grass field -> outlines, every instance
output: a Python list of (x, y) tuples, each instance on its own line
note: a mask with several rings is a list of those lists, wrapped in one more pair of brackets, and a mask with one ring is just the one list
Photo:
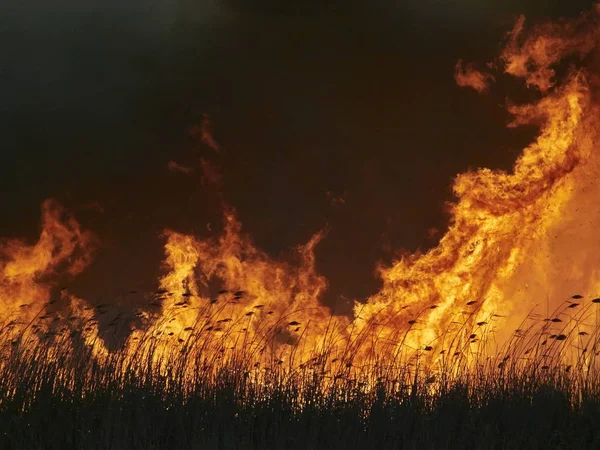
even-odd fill
[[(592, 316), (597, 305), (590, 301), (567, 321), (530, 319), (497, 354), (479, 355), (470, 347), (444, 358), (443, 351), (409, 351), (393, 362), (385, 354), (372, 356), (360, 365), (352, 359), (356, 349), (335, 362), (326, 347), (304, 364), (283, 364), (276, 359), (251, 366), (242, 349), (222, 358), (201, 339), (170, 353), (157, 353), (159, 346), (131, 357), (116, 349), (101, 359), (74, 329), (32, 333), (6, 325), (2, 332), (0, 380), (0, 449), (368, 449), (600, 449), (600, 378), (595, 364), (599, 334), (598, 327), (582, 332), (583, 321)], [(567, 303), (552, 316), (563, 317), (572, 310)]]

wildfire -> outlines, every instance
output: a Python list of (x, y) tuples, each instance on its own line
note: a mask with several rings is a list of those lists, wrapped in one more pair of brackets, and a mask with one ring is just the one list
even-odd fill
[(275, 261), (252, 245), (251, 241), (241, 233), (241, 225), (237, 220), (233, 209), (227, 208), (224, 215), (225, 227), (223, 235), (218, 238), (204, 241), (172, 231), (166, 231), (166, 266), (169, 272), (160, 280), (161, 314), (144, 333), (162, 337), (161, 347), (166, 351), (176, 344), (193, 344), (196, 349), (200, 341), (204, 350), (214, 351), (242, 349), (252, 355), (252, 363), (266, 360), (289, 361), (295, 354), (300, 358), (314, 354), (326, 330), (331, 313), (318, 301), (326, 286), (326, 280), (316, 273), (314, 265), (314, 248), (323, 236), (318, 232), (307, 245), (297, 248), (298, 265)]
[[(598, 91), (600, 15), (599, 7), (576, 20), (538, 25), (525, 32), (524, 18), (519, 19), (498, 59), (488, 67), (501, 67), (506, 75), (522, 79), (527, 87), (537, 92), (539, 100), (530, 104), (508, 106), (513, 119), (509, 126), (539, 125), (539, 137), (522, 151), (511, 172), (483, 169), (457, 175), (452, 188), (456, 197), (448, 230), (437, 247), (422, 255), (409, 256), (379, 270), (384, 287), (366, 300), (355, 301), (354, 318), (336, 317), (319, 301), (328, 284), (316, 271), (314, 252), (324, 233), (316, 233), (306, 245), (298, 247), (296, 262), (277, 261), (255, 247), (242, 230), (233, 208), (224, 207), (224, 232), (218, 237), (203, 239), (169, 230), (165, 232), (165, 274), (158, 282), (158, 290), (147, 309), (138, 313), (142, 325), (128, 326), (121, 350), (130, 364), (145, 355), (166, 371), (174, 355), (185, 353), (191, 371), (200, 364), (214, 364), (218, 359), (257, 368), (273, 363), (295, 369), (316, 360), (330, 367), (356, 367), (418, 356), (432, 365), (451, 355), (459, 355), (469, 362), (485, 351), (494, 353), (532, 309), (541, 304), (539, 314), (547, 316), (573, 295), (573, 289), (593, 295), (600, 289), (600, 258), (597, 254), (600, 188), (596, 180), (600, 168)], [(43, 339), (50, 333), (71, 333), (61, 343), (86, 345), (97, 359), (111, 356), (99, 335), (98, 318), (105, 310), (63, 292), (55, 308), (52, 298), (62, 277), (78, 275), (89, 264), (97, 238), (85, 231), (52, 200), (42, 206), (42, 230), (39, 241), (32, 246), (14, 239), (0, 244), (0, 320), (14, 329), (14, 336)], [(456, 83), (485, 93), (497, 78), (459, 62), (456, 67)], [(218, 152), (206, 118), (199, 132), (209, 147)], [(554, 333), (557, 339), (580, 328)], [(546, 327), (559, 322), (547, 317)], [(202, 160), (205, 174), (210, 162)], [(220, 175), (214, 174), (212, 183), (220, 181)]]
[(18, 325), (26, 325), (43, 310), (45, 302), (50, 300), (52, 289), (62, 276), (74, 276), (82, 272), (91, 260), (93, 250), (96, 244), (96, 239), (92, 233), (82, 230), (74, 218), (68, 217), (62, 207), (55, 200), (46, 200), (42, 206), (42, 230), (39, 240), (32, 246), (20, 240), (9, 240), (0, 242), (0, 322), (11, 320)]
[[(564, 301), (572, 280), (549, 277), (551, 268), (564, 261), (567, 246), (557, 246), (565, 234), (557, 232), (565, 225), (565, 213), (596, 189), (591, 175), (597, 164), (594, 142), (598, 132), (598, 107), (591, 102), (590, 87), (587, 71), (570, 69), (562, 82), (557, 85), (553, 65), (570, 56), (586, 57), (599, 40), (598, 11), (575, 22), (583, 27), (570, 23), (539, 25), (522, 41), (524, 18), (520, 19), (509, 36), (509, 42), (501, 57), (506, 73), (525, 79), (528, 85), (538, 89), (543, 95), (537, 103), (510, 107), (509, 112), (515, 117), (510, 125), (540, 124), (540, 132), (536, 141), (523, 150), (511, 173), (483, 169), (459, 175), (452, 186), (457, 199), (452, 209), (452, 220), (448, 231), (437, 247), (423, 256), (406, 258), (380, 271), (384, 284), (383, 289), (368, 300), (366, 305), (357, 302), (355, 309), (360, 327), (376, 322), (381, 336), (387, 337), (394, 346), (409, 327), (411, 332), (406, 342), (416, 348), (428, 346), (447, 351), (449, 346), (460, 347), (467, 338), (481, 334), (477, 325), (496, 321), (497, 331), (519, 323), (509, 319), (498, 320), (498, 315), (511, 316), (527, 311), (549, 295), (555, 303)], [(586, 268), (588, 275), (577, 280), (577, 288), (593, 293), (596, 288), (595, 267)], [(578, 229), (591, 242), (595, 241), (592, 227)], [(455, 340), (455, 332), (464, 335), (464, 340)], [(525, 311), (519, 305), (527, 297)], [(576, 257), (585, 258), (588, 248)], [(573, 266), (581, 269), (575, 258)]]

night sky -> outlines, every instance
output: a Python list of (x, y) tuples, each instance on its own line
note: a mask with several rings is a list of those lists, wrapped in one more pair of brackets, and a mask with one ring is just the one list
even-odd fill
[[(503, 36), (521, 12), (531, 20), (575, 14), (592, 6), (592, 1), (552, 1), (408, 0), (404, 1), (276, 0), (54, 0), (26, 0), (0, 4), (0, 236), (34, 238), (39, 232), (40, 203), (54, 196), (103, 241), (92, 266), (73, 283), (81, 295), (115, 296), (123, 290), (153, 288), (162, 255), (159, 233), (166, 228), (207, 236), (219, 228), (219, 192), (237, 210), (245, 231), (252, 235), (257, 246), (276, 257), (288, 258), (294, 246), (308, 241), (313, 233), (327, 226), (328, 235), (317, 249), (318, 270), (331, 281), (327, 301), (343, 312), (349, 304), (339, 298), (365, 298), (379, 285), (373, 273), (377, 261), (389, 262), (401, 251), (425, 250), (435, 244), (447, 223), (444, 203), (452, 199), (450, 186), (456, 173), (480, 167), (509, 169), (520, 151), (534, 136), (534, 129), (507, 130), (506, 97), (525, 97), (517, 84), (501, 80), (486, 97), (456, 86), (452, 75), (457, 59), (484, 62), (498, 55)], [(219, 154), (198, 141), (189, 128), (201, 123), (206, 113), (214, 123), (214, 137), (223, 150)], [(201, 156), (219, 168), (224, 178), (221, 187), (202, 182), (198, 164)], [(169, 160), (197, 169), (193, 174), (172, 173), (166, 168)], [(432, 237), (429, 229), (441, 230)]]

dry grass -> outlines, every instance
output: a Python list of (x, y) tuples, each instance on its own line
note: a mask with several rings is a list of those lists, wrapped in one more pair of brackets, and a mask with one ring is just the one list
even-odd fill
[[(117, 350), (100, 363), (82, 342), (77, 322), (69, 329), (28, 334), (13, 332), (10, 324), (5, 324), (0, 335), (0, 448), (13, 449), (287, 449), (398, 449), (599, 449), (600, 445), (600, 380), (596, 363), (600, 328), (592, 323), (599, 301), (565, 303), (547, 319), (530, 315), (505, 346), (492, 352), (493, 334), (490, 323), (478, 323), (462, 330), (467, 340), (457, 340), (457, 332), (421, 349), (386, 354), (373, 352), (358, 366), (352, 357), (373, 344), (368, 330), (348, 343), (343, 354), (336, 353), (326, 344), (336, 341), (332, 335), (304, 364), (282, 364), (274, 358), (263, 366), (248, 365), (252, 359), (243, 351), (232, 351), (225, 357), (204, 339), (182, 342), (180, 349), (162, 357), (161, 371), (149, 362), (157, 359), (152, 346), (132, 359)], [(249, 342), (244, 349), (256, 348)], [(264, 340), (272, 339), (266, 331)]]

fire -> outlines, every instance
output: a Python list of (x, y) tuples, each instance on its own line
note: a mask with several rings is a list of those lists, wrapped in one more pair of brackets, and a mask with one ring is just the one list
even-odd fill
[(535, 105), (510, 108), (519, 124), (541, 119), (545, 121), (539, 139), (527, 148), (517, 161), (511, 174), (484, 169), (458, 176), (453, 187), (458, 200), (453, 206), (453, 219), (448, 231), (436, 248), (422, 256), (400, 260), (391, 267), (379, 270), (384, 282), (383, 289), (369, 299), (365, 306), (359, 303), (355, 307), (361, 325), (377, 320), (383, 328), (382, 336), (394, 337), (412, 326), (413, 331), (408, 343), (416, 348), (431, 344), (441, 348), (449, 344), (440, 338), (455, 328), (470, 336), (476, 322), (490, 322), (494, 314), (511, 315), (515, 306), (507, 292), (515, 283), (515, 274), (531, 263), (529, 259), (532, 249), (548, 240), (549, 230), (562, 220), (562, 211), (573, 195), (571, 174), (591, 153), (578, 135), (590, 107), (584, 82), (576, 75), (566, 86)]
[(471, 87), (481, 93), (487, 92), (491, 83), (494, 81), (494, 77), (490, 74), (479, 71), (469, 64), (465, 65), (463, 61), (459, 60), (455, 67), (455, 80), (458, 86), (465, 87)]
[(46, 200), (42, 206), (42, 229), (39, 240), (33, 245), (29, 245), (21, 240), (8, 240), (0, 243), (0, 321), (5, 323), (9, 320), (14, 320), (24, 326), (45, 309), (45, 303), (49, 301), (53, 290), (62, 276), (72, 277), (82, 272), (91, 261), (92, 252), (96, 244), (96, 238), (92, 233), (83, 231), (75, 219), (66, 215), (62, 207), (55, 200)]
[[(457, 200), (451, 205), (452, 219), (438, 246), (426, 253), (404, 257), (388, 267), (378, 267), (384, 287), (364, 301), (355, 300), (354, 317), (335, 317), (320, 301), (328, 283), (315, 269), (315, 250), (325, 234), (318, 231), (307, 244), (296, 248), (296, 261), (278, 261), (257, 248), (243, 231), (233, 208), (224, 206), (222, 234), (205, 240), (168, 229), (163, 236), (165, 243), (164, 274), (158, 281), (158, 290), (145, 309), (137, 313), (138, 322), (115, 315), (109, 326), (123, 325), (125, 336), (119, 349), (126, 367), (142, 371), (148, 358), (162, 370), (171, 370), (179, 355), (185, 355), (183, 374), (192, 378), (200, 365), (237, 364), (256, 369), (276, 365), (295, 370), (315, 361), (324, 369), (360, 367), (418, 359), (433, 366), (451, 355), (460, 355), (468, 363), (484, 352), (495, 353), (532, 308), (547, 319), (545, 331), (556, 322), (547, 317), (577, 290), (592, 295), (600, 289), (600, 258), (594, 250), (599, 242), (596, 226), (600, 219), (596, 204), (600, 194), (596, 177), (600, 172), (598, 92), (600, 85), (597, 72), (600, 10), (600, 6), (575, 21), (538, 25), (526, 32), (524, 18), (518, 20), (500, 57), (488, 67), (502, 67), (506, 75), (520, 79), (539, 96), (532, 104), (508, 106), (513, 119), (509, 126), (539, 125), (539, 137), (522, 151), (511, 172), (482, 169), (458, 175), (452, 187)], [(52, 199), (42, 205), (42, 232), (33, 246), (15, 239), (0, 243), (0, 321), (12, 327), (14, 339), (34, 343), (52, 336), (67, 350), (84, 345), (98, 361), (112, 356), (101, 336), (97, 318), (106, 313), (106, 305), (92, 305), (66, 292), (56, 299), (60, 279), (77, 275), (89, 265), (97, 240), (91, 232), (86, 231)], [(497, 78), (457, 63), (456, 82), (485, 94)], [(206, 118), (198, 132), (207, 146), (217, 153), (220, 148), (212, 136), (210, 121)], [(208, 160), (201, 160), (203, 172), (210, 183), (219, 185), (222, 177)], [(562, 64), (574, 58), (579, 61), (579, 70)], [(567, 339), (564, 329), (552, 339)], [(171, 170), (192, 173), (175, 164)]]
[[(590, 86), (587, 72), (571, 69), (561, 84), (556, 86), (554, 64), (573, 55), (583, 58), (589, 54), (599, 40), (598, 11), (572, 23), (536, 26), (522, 43), (524, 20), (520, 19), (509, 36), (509, 42), (501, 57), (506, 73), (523, 79), (543, 95), (537, 103), (508, 107), (514, 118), (509, 126), (540, 124), (540, 134), (536, 141), (524, 149), (510, 173), (483, 169), (459, 175), (452, 186), (458, 201), (452, 206), (452, 220), (448, 231), (438, 246), (425, 255), (405, 258), (380, 271), (384, 284), (383, 289), (368, 300), (366, 305), (357, 302), (355, 309), (359, 326), (377, 328), (380, 336), (395, 346), (399, 337), (411, 330), (405, 342), (414, 349), (427, 347), (446, 352), (455, 351), (466, 343), (476, 344), (485, 326), (499, 332), (519, 323), (509, 318), (535, 307), (548, 294), (531, 290), (526, 294), (538, 299), (527, 302), (526, 310), (519, 306), (519, 290), (535, 283), (540, 287), (566, 290), (568, 280), (547, 277), (549, 267), (565, 257), (563, 248), (556, 248), (557, 232), (565, 222), (564, 212), (572, 208), (582, 195), (588, 196), (595, 183), (590, 174), (598, 165), (594, 144), (598, 131), (598, 107), (591, 102), (591, 91), (599, 86)], [(595, 292), (595, 276), (590, 272), (588, 277), (577, 280), (576, 288)], [(596, 240), (591, 229), (586, 231), (590, 243)], [(457, 332), (463, 339), (456, 339)]]
[(165, 265), (169, 272), (160, 280), (161, 312), (146, 332), (161, 338), (159, 355), (177, 345), (202, 342), (201, 346), (208, 354), (217, 351), (232, 353), (242, 347), (250, 356), (252, 364), (272, 361), (294, 365), (294, 361), (305, 361), (318, 350), (322, 338), (326, 335), (331, 312), (320, 303), (319, 299), (327, 284), (325, 279), (315, 272), (314, 248), (323, 237), (322, 233), (316, 233), (307, 244), (297, 249), (297, 264), (276, 261), (254, 247), (249, 237), (243, 235), (234, 210), (226, 207), (224, 215), (224, 233), (218, 238), (203, 240), (171, 231), (165, 233), (167, 240)]

